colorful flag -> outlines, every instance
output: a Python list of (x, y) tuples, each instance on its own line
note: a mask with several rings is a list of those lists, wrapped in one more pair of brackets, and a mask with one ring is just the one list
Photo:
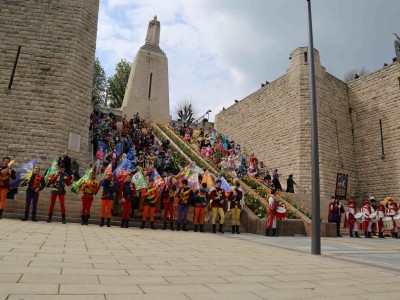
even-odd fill
[(117, 166), (113, 173), (113, 181), (115, 182), (119, 181), (118, 182), (125, 180), (126, 176), (130, 173), (130, 168), (131, 162), (128, 160), (126, 160)]
[(221, 187), (225, 192), (228, 196), (231, 192), (232, 194), (233, 189), (231, 188), (227, 182), (224, 177), (220, 177), (221, 183)]
[(190, 188), (194, 191), (198, 190), (200, 188), (199, 184), (199, 180), (198, 175), (199, 174), (195, 173), (193, 175), (188, 178), (188, 184)]
[(191, 171), (192, 164), (189, 164), (176, 175), (172, 180), (172, 184), (177, 186), (181, 186), (182, 182), (183, 179), (187, 179), (188, 178)]
[(89, 179), (91, 171), (92, 172), (93, 172), (93, 168), (89, 169), (78, 181), (74, 181), (71, 186), (71, 191), (76, 194), (80, 194), (79, 193), (84, 181)]
[(147, 188), (147, 184), (145, 180), (145, 178), (140, 168), (132, 177), (132, 181), (131, 182), (135, 184), (137, 190), (144, 188)]
[(154, 182), (155, 186), (157, 189), (159, 193), (160, 196), (164, 187), (165, 183), (163, 179), (157, 171), (158, 170), (154, 169), (150, 177)]
[(106, 175), (111, 174), (112, 174), (112, 163), (111, 164), (110, 162), (104, 171), (100, 176), (99, 178), (100, 180), (100, 184), (106, 176)]
[(59, 169), (58, 168), (58, 164), (56, 160), (57, 159), (53, 159), (53, 160), (50, 165), (47, 171), (45, 176), (45, 180), (46, 182), (50, 179), (51, 175), (55, 174), (57, 173)]
[(215, 189), (215, 182), (214, 178), (208, 170), (204, 173), (202, 181), (202, 183), (206, 183), (207, 185), (208, 190), (210, 191), (214, 189)]
[(21, 184), (21, 183), (25, 182), (29, 180), (33, 172), (33, 168), (36, 161), (37, 160), (33, 159), (31, 161), (20, 168), (16, 173), (16, 179), (11, 179), (10, 182), (10, 189), (18, 188)]

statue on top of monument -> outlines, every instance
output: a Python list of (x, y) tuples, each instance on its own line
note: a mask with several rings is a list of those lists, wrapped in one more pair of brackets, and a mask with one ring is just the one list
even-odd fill
[(396, 54), (397, 59), (400, 59), (400, 38), (396, 33), (392, 33), (396, 36), (397, 40), (394, 41), (395, 52)]
[(160, 37), (160, 23), (157, 19), (157, 16), (154, 16), (153, 20), (150, 21), (148, 27), (145, 43), (148, 44), (159, 45)]

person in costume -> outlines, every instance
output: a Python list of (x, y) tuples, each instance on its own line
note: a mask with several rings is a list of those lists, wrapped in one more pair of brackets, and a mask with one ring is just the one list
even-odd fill
[(107, 227), (111, 227), (111, 221), (112, 211), (111, 213), (114, 198), (113, 195), (114, 191), (112, 179), (112, 172), (113, 171), (109, 170), (102, 182), (101, 185), (103, 188), (103, 192), (101, 198), (101, 203), (100, 222), (99, 226), (103, 227), (104, 226), (105, 216), (105, 212), (107, 209)]
[(271, 186), (272, 182), (270, 173), (268, 169), (267, 169), (265, 173), (264, 180), (264, 184), (268, 185), (266, 186)]
[(105, 155), (104, 156), (103, 146), (100, 146), (97, 152), (96, 153), (96, 160), (95, 171), (97, 175), (99, 175), (101, 171), (102, 168)]
[(268, 199), (268, 211), (267, 209), (268, 215), (268, 221), (265, 236), (277, 236), (276, 233), (277, 220), (276, 215), (276, 210), (279, 206), (279, 204), (276, 199), (276, 189), (272, 188), (270, 197)]
[[(349, 228), (349, 236), (353, 238), (353, 237), (360, 238), (359, 234), (358, 233), (358, 224), (356, 219), (355, 218), (355, 214), (357, 213), (356, 202), (353, 200), (348, 200), (348, 205), (345, 212), (344, 226), (345, 228)], [(354, 236), (353, 234), (354, 231)]]
[(211, 208), (211, 213), (212, 211), (211, 217), (212, 223), (213, 233), (216, 233), (216, 220), (217, 212), (219, 215), (219, 223), (220, 221), (219, 227), (219, 231), (220, 233), (224, 233), (223, 228), (225, 216), (223, 208), (224, 207), (224, 203), (226, 199), (225, 191), (221, 188), (221, 184), (222, 184), (221, 180), (217, 180), (215, 189), (210, 192)]
[(372, 212), (370, 204), (370, 200), (366, 200), (364, 201), (363, 202), (363, 206), (361, 210), (361, 211), (363, 215), (362, 219), (363, 221), (363, 227), (365, 238), (372, 238), (371, 229), (372, 222), (369, 217)]
[(164, 224), (163, 230), (166, 230), (167, 226), (167, 217), (169, 214), (170, 229), (174, 231), (173, 220), (173, 213), (174, 201), (174, 197), (176, 190), (176, 186), (172, 184), (167, 185), (167, 184), (163, 187), (162, 198), (164, 208), (164, 212), (163, 216)]
[(11, 167), (9, 164), (10, 162), (10, 158), (8, 157), (4, 157), (2, 162), (2, 166), (0, 168), (0, 220), (2, 217), (2, 215), (6, 205), (6, 202), (7, 194), (9, 190), (9, 183), (10, 179), (16, 179), (16, 172)]
[(280, 184), (279, 178), (279, 174), (277, 169), (276, 168), (273, 172), (272, 177), (273, 181), (272, 179), (272, 184), (275, 188), (278, 191), (282, 191), (281, 182)]
[(379, 203), (377, 206), (377, 213), (379, 217), (379, 219), (377, 223), (378, 225), (378, 233), (379, 231), (378, 237), (381, 238), (385, 238), (385, 237), (383, 233), (383, 219), (385, 216), (385, 211), (386, 209), (384, 204), (383, 203)]
[(389, 208), (388, 206), (387, 216), (391, 217), (392, 218), (393, 226), (392, 233), (391, 231), (392, 238), (399, 238), (398, 232), (398, 228), (396, 223), (394, 219), (393, 219), (398, 213), (398, 207), (396, 202), (395, 201), (391, 201), (390, 203), (389, 201)]
[(328, 220), (330, 223), (336, 223), (337, 238), (338, 237), (342, 237), (342, 234), (341, 236), (340, 232), (341, 214), (345, 212), (343, 207), (341, 203), (338, 202), (340, 201), (334, 197), (336, 196), (331, 196), (332, 199), (333, 197), (333, 201), (329, 203), (329, 207)]
[(143, 229), (145, 226), (146, 221), (148, 216), (150, 217), (150, 221), (151, 229), (155, 230), (156, 229), (154, 223), (154, 217), (157, 199), (158, 199), (158, 191), (156, 187), (155, 188), (154, 180), (150, 180), (146, 191), (143, 195), (144, 199), (143, 206), (143, 212), (142, 223), (140, 228)]
[(232, 234), (240, 234), (239, 228), (240, 224), (240, 215), (244, 205), (243, 196), (243, 191), (241, 187), (240, 189), (240, 183), (236, 180), (235, 185), (235, 186), (231, 195), (231, 201), (230, 206), (231, 216)]
[(179, 199), (178, 208), (177, 230), (178, 231), (180, 231), (181, 225), (181, 221), (183, 224), (183, 231), (187, 231), (187, 219), (189, 208), (189, 204), (192, 202), (193, 198), (193, 192), (189, 186), (188, 188), (188, 180), (183, 178), (182, 183), (183, 187), (179, 188), (177, 195)]
[(59, 166), (59, 169), (58, 173), (52, 175), (49, 180), (48, 184), (53, 186), (51, 190), (51, 201), (47, 223), (51, 223), (54, 210), (55, 203), (58, 196), (61, 207), (62, 221), (63, 224), (66, 224), (66, 211), (64, 203), (65, 203), (65, 185), (70, 186), (73, 181), (74, 175), (69, 176), (66, 172), (66, 167), (62, 162)]
[(155, 163), (157, 158), (156, 157), (154, 154), (154, 150), (152, 148), (149, 155), (147, 155), (146, 160), (146, 166), (149, 168), (154, 168)]
[(26, 196), (25, 214), (21, 221), (27, 221), (28, 219), (29, 212), (31, 203), (32, 203), (32, 221), (37, 222), (36, 216), (37, 206), (39, 196), (39, 192), (44, 189), (46, 185), (45, 181), (44, 176), (40, 174), (40, 167), (36, 164), (33, 169), (33, 172), (31, 176), (26, 182), (28, 186)]
[(80, 190), (84, 192), (81, 198), (82, 200), (81, 224), (82, 225), (88, 225), (88, 224), (90, 217), (90, 211), (93, 200), (93, 195), (97, 194), (97, 193), (99, 189), (99, 183), (96, 179), (96, 175), (95, 171), (92, 171), (89, 176), (89, 179), (83, 181), (82, 185)]
[(294, 193), (294, 185), (296, 185), (296, 184), (293, 179), (293, 174), (290, 174), (287, 180), (287, 187), (286, 192), (289, 193)]
[(204, 232), (204, 225), (206, 208), (208, 204), (209, 200), (209, 194), (207, 188), (207, 183), (201, 183), (201, 188), (196, 190), (194, 193), (194, 231), (197, 232), (198, 230), (198, 225), (200, 222), (200, 232)]
[(129, 226), (129, 220), (132, 206), (136, 193), (136, 188), (135, 184), (131, 182), (132, 180), (132, 175), (128, 174), (122, 184), (122, 187), (120, 188), (122, 201), (122, 209), (121, 224), (121, 228), (128, 228)]

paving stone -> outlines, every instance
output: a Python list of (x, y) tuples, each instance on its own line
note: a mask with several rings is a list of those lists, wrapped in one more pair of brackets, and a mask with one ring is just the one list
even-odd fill
[(192, 292), (195, 293), (211, 293), (214, 291), (213, 290), (204, 285), (200, 284), (186, 284), (156, 285), (140, 284), (139, 286), (143, 291), (146, 294), (154, 294), (152, 293), (158, 294), (167, 293), (165, 294), (172, 293), (188, 293)]
[(60, 284), (60, 294), (66, 294), (83, 295), (90, 294), (88, 295), (97, 294), (126, 294), (143, 293), (141, 289), (136, 285), (131, 284), (127, 285), (107, 284), (66, 284), (62, 283), (64, 284)]
[(160, 276), (128, 276), (130, 275), (122, 276), (117, 276), (113, 275), (115, 276), (98, 276), (100, 283), (125, 285), (126, 284), (171, 284), (164, 277)]
[(89, 283), (99, 283), (99, 280), (97, 276), (74, 275), (51, 275), (39, 274), (41, 275), (33, 274), (24, 274), (20, 280), (19, 282), (24, 283)]
[[(10, 295), (10, 297), (6, 299), (19, 300), (25, 299), (34, 300), (77, 300), (76, 295), (29, 295), (29, 298), (24, 295)], [(85, 295), (84, 298), (86, 300), (105, 300), (105, 296), (103, 295)]]
[[(25, 252), (15, 252), (14, 249), (24, 249), (25, 235), (20, 233), (21, 227), (33, 232), (39, 230), (35, 224), (22, 224), (13, 220), (1, 219), (0, 235), (4, 244), (0, 259), (0, 298), (19, 299), (54, 299), (88, 298), (93, 299), (172, 299), (323, 299), (336, 296), (370, 299), (367, 291), (360, 295), (360, 287), (367, 284), (368, 290), (376, 299), (387, 294), (387, 299), (397, 299), (393, 296), (400, 293), (400, 268), (395, 265), (389, 269), (379, 266), (379, 260), (372, 259), (368, 266), (360, 262), (342, 261), (343, 257), (353, 256), (362, 257), (363, 251), (381, 251), (382, 245), (388, 253), (398, 253), (398, 244), (380, 244), (362, 241), (363, 250), (357, 250), (357, 245), (352, 246), (335, 239), (328, 241), (332, 250), (325, 250), (327, 254), (320, 256), (314, 256), (301, 251), (305, 239), (294, 238), (287, 243), (296, 251), (284, 248), (284, 242), (276, 242), (279, 246), (271, 245), (255, 236), (248, 235), (244, 238), (206, 235), (204, 236), (192, 235), (189, 242), (179, 234), (166, 236), (149, 230), (136, 232), (132, 242), (126, 232), (117, 227), (109, 229), (110, 235), (75, 235), (73, 229), (83, 230), (79, 224), (67, 224), (68, 236), (63, 237), (63, 244), (74, 246), (89, 243), (99, 245), (98, 249), (110, 247), (110, 242), (123, 244), (126, 240), (130, 254), (116, 246), (114, 250), (65, 253), (44, 252), (41, 250), (25, 248)], [(59, 241), (61, 236), (54, 234), (54, 227), (45, 224), (40, 228), (41, 234), (36, 243)], [(186, 253), (195, 253), (197, 248), (199, 255), (190, 260)], [(170, 257), (164, 254), (170, 252), (186, 254)], [(382, 287), (383, 293), (374, 293), (377, 284)], [(215, 249), (223, 254), (210, 255), (210, 249)], [(89, 226), (88, 230), (98, 230)], [(142, 255), (137, 257), (136, 252)]]
[[(186, 300), (190, 299), (190, 298), (183, 294), (134, 294), (136, 295), (128, 294), (106, 294), (107, 300)], [(207, 298), (203, 298), (201, 299), (205, 299)]]

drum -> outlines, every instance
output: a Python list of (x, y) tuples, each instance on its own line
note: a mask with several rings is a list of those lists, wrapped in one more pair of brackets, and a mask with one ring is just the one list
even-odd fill
[(277, 219), (281, 220), (285, 218), (286, 218), (286, 209), (282, 207), (278, 207), (276, 210), (276, 215)]
[(382, 219), (384, 228), (386, 229), (384, 230), (392, 230), (394, 226), (393, 225), (393, 221), (391, 217), (386, 217)]
[(350, 214), (354, 215), (355, 213), (355, 212), (354, 208), (350, 208), (348, 209), (349, 213)]
[(397, 215), (393, 217), (393, 219), (395, 222), (398, 228), (399, 226), (400, 228), (400, 214), (397, 214)]
[(362, 218), (363, 214), (360, 212), (359, 212), (354, 215), (354, 216), (357, 223), (361, 223), (362, 222)]
[(379, 220), (380, 219), (378, 214), (376, 213), (378, 212), (374, 212), (370, 214), (370, 219), (373, 223), (377, 223)]

